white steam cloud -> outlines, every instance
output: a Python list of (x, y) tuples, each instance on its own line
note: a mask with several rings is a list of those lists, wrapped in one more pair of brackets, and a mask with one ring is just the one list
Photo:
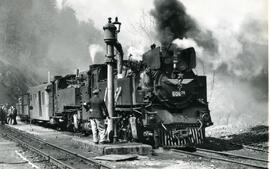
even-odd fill
[(98, 44), (91, 44), (88, 49), (89, 49), (89, 51), (92, 63), (98, 64), (99, 63), (103, 63), (105, 58), (105, 52), (104, 47)]
[(127, 51), (128, 55), (129, 58), (127, 59), (133, 60), (140, 61), (142, 60), (142, 56), (145, 52), (145, 48), (142, 46), (139, 48), (137, 48), (132, 46), (130, 47), (129, 47)]
[(179, 48), (183, 48), (183, 49), (191, 47), (194, 47), (196, 49), (196, 53), (198, 57), (203, 57), (203, 53), (204, 51), (203, 47), (199, 46), (196, 41), (190, 38), (186, 38), (180, 39), (176, 38), (178, 39), (175, 39), (172, 43), (177, 45)]

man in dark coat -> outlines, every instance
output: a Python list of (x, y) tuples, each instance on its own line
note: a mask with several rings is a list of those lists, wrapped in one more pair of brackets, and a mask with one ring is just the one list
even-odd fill
[(4, 104), (6, 105), (2, 106), (3, 115), (5, 124), (8, 124), (7, 120), (8, 110), (8, 104)]
[(105, 136), (106, 136), (105, 129), (105, 125), (104, 120), (105, 122), (106, 117), (108, 117), (108, 113), (104, 100), (99, 97), (99, 90), (97, 89), (93, 91), (93, 95), (89, 101), (89, 102), (84, 104), (84, 107), (89, 111), (90, 115), (90, 120), (93, 136), (93, 140), (95, 144), (98, 144), (98, 142), (102, 144), (106, 143)]

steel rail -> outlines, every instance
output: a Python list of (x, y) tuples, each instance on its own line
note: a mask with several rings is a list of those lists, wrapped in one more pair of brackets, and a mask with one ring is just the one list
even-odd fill
[(266, 160), (252, 157), (250, 157), (242, 155), (235, 154), (222, 152), (212, 150), (197, 148), (196, 149), (203, 152), (207, 152), (211, 153), (218, 154), (226, 156), (230, 156), (240, 158), (252, 160), (264, 162), (268, 163), (270, 161)]
[(21, 131), (19, 132), (18, 130), (8, 126), (5, 126), (5, 128), (12, 132), (16, 134), (25, 135), (23, 136), (33, 140), (37, 140), (38, 142), (42, 142), (43, 144), (48, 145), (54, 148), (58, 149), (67, 153), (71, 155), (75, 156), (84, 160), (90, 163), (95, 166), (99, 169), (110, 169), (112, 168), (106, 165), (102, 164), (101, 164), (97, 162), (82, 155), (72, 152), (69, 150), (54, 144), (48, 142), (36, 137), (34, 137), (30, 134), (25, 132), (26, 131)]
[[(60, 161), (48, 154), (44, 152), (43, 152), (27, 143), (20, 140), (14, 137), (7, 133), (5, 133), (4, 136), (5, 136), (21, 145), (22, 146), (30, 150), (31, 151), (32, 151), (45, 158), (46, 160), (47, 158), (47, 161), (52, 163), (58, 167), (63, 168), (70, 169), (76, 169), (71, 166)], [(59, 165), (59, 164), (63, 166), (61, 167)]]
[[(69, 150), (59, 146), (53, 144), (45, 141), (39, 138), (31, 136), (30, 134), (25, 132), (26, 131), (22, 131), (24, 135), (25, 135), (31, 139), (33, 139), (43, 143), (44, 144), (46, 144), (57, 149), (59, 149), (63, 151), (73, 155), (74, 156), (76, 156), (85, 160), (88, 162), (93, 163), (91, 164), (96, 165), (99, 167), (97, 168), (102, 168), (111, 169), (110, 167), (103, 164), (97, 163), (97, 162), (86, 157), (76, 153), (72, 152)], [(17, 130), (12, 128), (11, 128), (11, 130)], [(17, 132), (19, 131), (14, 131)]]
[(234, 142), (230, 143), (230, 144), (234, 145), (248, 149), (255, 150), (255, 151), (259, 151), (269, 153), (269, 151), (268, 150), (264, 150), (264, 149), (253, 146), (243, 144), (233, 143)]
[(181, 150), (173, 149), (171, 149), (171, 151), (184, 154), (188, 155), (201, 157), (204, 158), (212, 159), (226, 162), (238, 164), (247, 166), (251, 167), (264, 169), (268, 169), (268, 167), (266, 166), (261, 166), (253, 164), (242, 162), (234, 160), (226, 159), (220, 157), (210, 156), (207, 154), (203, 154), (195, 152), (189, 152)]

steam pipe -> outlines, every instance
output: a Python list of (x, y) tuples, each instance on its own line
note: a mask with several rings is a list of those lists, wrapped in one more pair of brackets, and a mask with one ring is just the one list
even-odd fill
[(115, 47), (116, 49), (119, 53), (117, 63), (117, 68), (118, 78), (120, 78), (122, 74), (123, 66), (123, 55), (124, 55), (121, 43), (119, 43), (118, 40), (115, 44)]
[(113, 45), (108, 45), (107, 43), (107, 55), (108, 59), (107, 64), (107, 96), (108, 100), (107, 105), (108, 113), (110, 117), (109, 121), (108, 122), (108, 133), (110, 133), (114, 131), (114, 124), (113, 117), (115, 116), (114, 109), (114, 84), (113, 69), (113, 65), (114, 49)]

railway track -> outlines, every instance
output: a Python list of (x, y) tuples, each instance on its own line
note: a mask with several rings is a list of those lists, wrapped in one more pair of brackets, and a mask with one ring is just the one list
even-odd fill
[(182, 150), (175, 149), (171, 149), (171, 151), (183, 154), (200, 157), (210, 159), (232, 163), (242, 165), (248, 167), (259, 168), (263, 169), (267, 169), (268, 161), (269, 160), (252, 157), (241, 155), (230, 153), (228, 153), (217, 151), (205, 149), (197, 148), (195, 152), (191, 152)]
[(19, 132), (15, 129), (12, 128), (8, 126), (1, 126), (0, 128), (1, 134), (29, 150), (34, 152), (43, 157), (51, 163), (52, 163), (59, 168), (70, 169), (84, 168), (93, 169), (111, 169), (110, 167), (103, 164), (99, 163), (92, 159), (86, 157), (79, 154), (74, 153), (64, 148), (62, 148), (56, 145), (52, 144), (23, 132)]
[(234, 143), (230, 143), (230, 144), (241, 147), (243, 148), (252, 150), (257, 151), (268, 153), (269, 153), (268, 148), (262, 148), (257, 146), (249, 145)]

